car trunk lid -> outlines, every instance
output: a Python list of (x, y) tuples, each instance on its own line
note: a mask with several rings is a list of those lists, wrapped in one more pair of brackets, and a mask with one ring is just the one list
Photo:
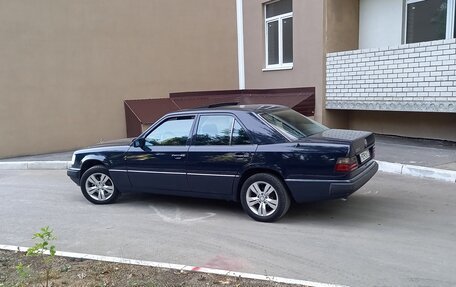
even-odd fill
[[(318, 142), (322, 141), (329, 142), (344, 144), (348, 144), (350, 147), (349, 152), (346, 156), (351, 157), (356, 156), (360, 164), (367, 162), (367, 160), (374, 157), (375, 147), (375, 135), (371, 132), (353, 130), (335, 129), (329, 129), (320, 133), (312, 135), (304, 139), (307, 141)], [(366, 153), (366, 150), (369, 150), (369, 154)]]

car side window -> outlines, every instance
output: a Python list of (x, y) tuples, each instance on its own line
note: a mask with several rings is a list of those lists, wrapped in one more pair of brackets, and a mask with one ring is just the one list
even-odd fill
[(196, 136), (194, 143), (196, 145), (229, 145), (231, 140), (231, 133), (233, 125), (234, 119), (232, 116), (222, 115), (204, 115), (200, 116)]
[(173, 118), (169, 119), (162, 123), (151, 132), (145, 139), (146, 145), (153, 146), (169, 146), (186, 145), (189, 137), (194, 120), (194, 116), (190, 117), (183, 117)]
[(233, 128), (231, 144), (234, 145), (246, 145), (251, 144), (250, 138), (249, 137), (247, 133), (236, 120)]

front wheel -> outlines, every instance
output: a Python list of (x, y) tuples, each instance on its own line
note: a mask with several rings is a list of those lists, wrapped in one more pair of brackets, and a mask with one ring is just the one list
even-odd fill
[(278, 220), (284, 215), (285, 215), (289, 208), (291, 203), (289, 195), (282, 181), (273, 175), (265, 173), (258, 173), (248, 178), (244, 183), (241, 190), (241, 203), (245, 212), (255, 220), (265, 222), (272, 222)]
[(119, 196), (119, 192), (115, 186), (110, 176), (108, 169), (103, 166), (100, 165), (89, 168), (87, 171), (85, 171), (81, 179), (81, 190), (85, 198), (91, 202), (95, 204), (107, 204), (115, 202)]

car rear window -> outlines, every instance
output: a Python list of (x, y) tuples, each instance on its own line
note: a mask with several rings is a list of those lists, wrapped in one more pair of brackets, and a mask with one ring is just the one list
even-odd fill
[(315, 134), (320, 133), (328, 129), (327, 127), (291, 109), (283, 109), (259, 114), (259, 115), (276, 129), (290, 139), (295, 140), (300, 138), (309, 136)]

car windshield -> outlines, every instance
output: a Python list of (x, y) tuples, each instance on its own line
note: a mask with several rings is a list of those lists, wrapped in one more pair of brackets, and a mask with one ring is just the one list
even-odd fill
[(283, 109), (275, 111), (259, 114), (264, 119), (275, 128), (292, 140), (295, 140), (300, 138), (305, 137), (322, 132), (328, 129), (328, 128), (321, 124), (314, 121), (295, 111), (291, 109)]

